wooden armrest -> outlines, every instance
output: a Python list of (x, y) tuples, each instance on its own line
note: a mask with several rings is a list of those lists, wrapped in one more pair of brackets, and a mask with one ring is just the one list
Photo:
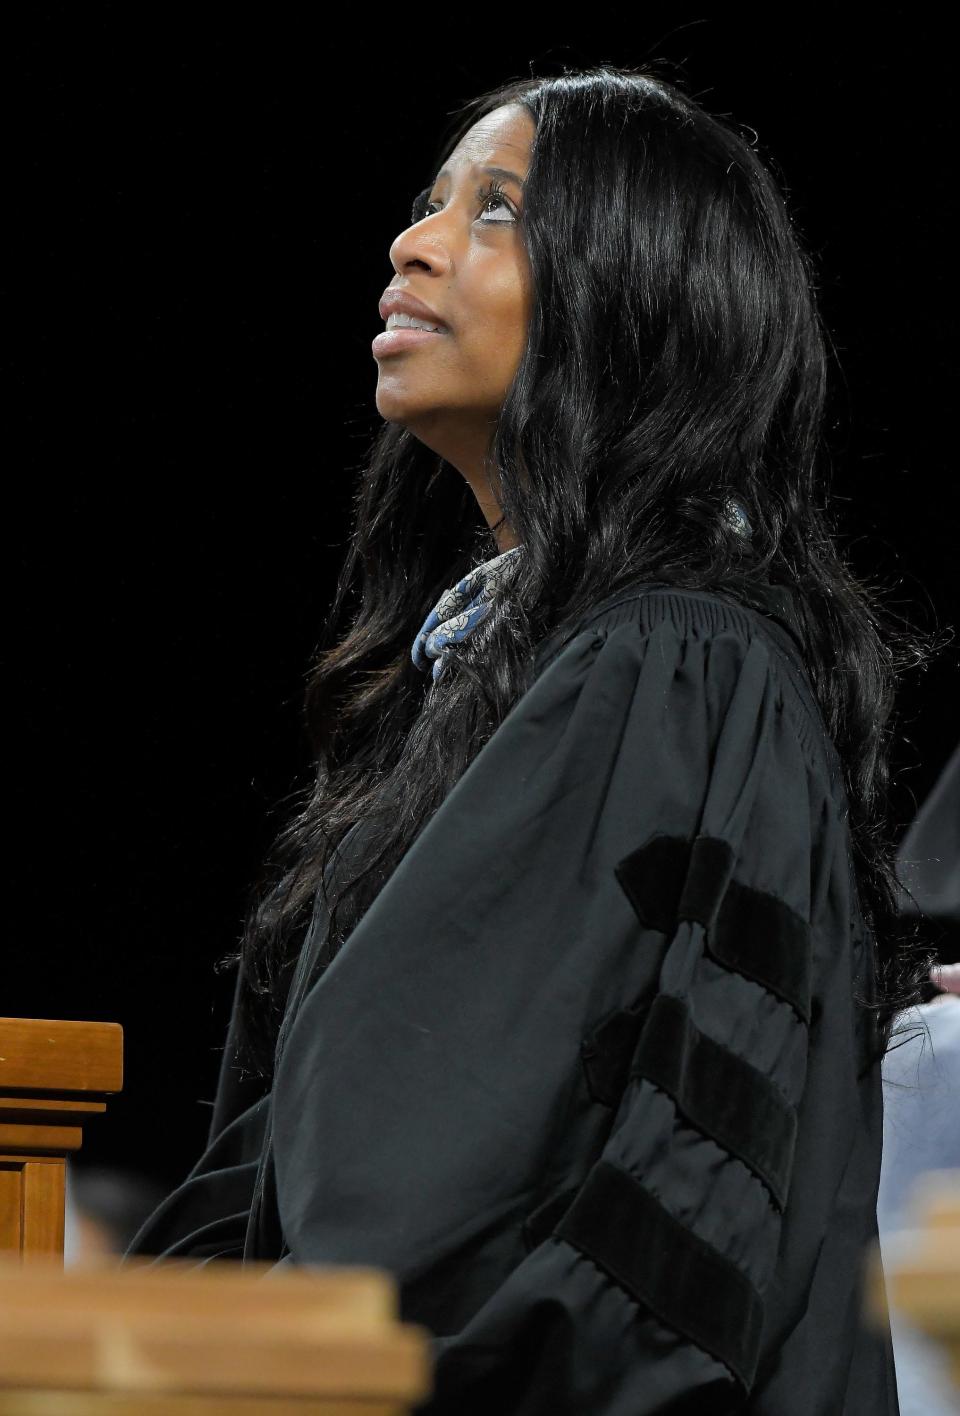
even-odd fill
[(215, 1261), (199, 1266), (187, 1260), (132, 1259), (121, 1265), (105, 1259), (63, 1271), (48, 1260), (27, 1266), (0, 1261), (0, 1416), (24, 1416), (33, 1411), (88, 1416), (101, 1412), (138, 1416), (155, 1412), (233, 1416), (248, 1411), (271, 1416), (400, 1416), (432, 1392), (429, 1331), (399, 1322), (396, 1283), (389, 1274), (366, 1267), (281, 1266)]

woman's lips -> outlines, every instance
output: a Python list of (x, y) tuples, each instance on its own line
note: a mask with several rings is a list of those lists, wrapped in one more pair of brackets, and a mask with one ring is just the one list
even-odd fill
[(443, 338), (446, 331), (431, 331), (406, 327), (401, 327), (381, 333), (375, 337), (372, 343), (372, 353), (375, 359), (416, 348), (431, 341)]

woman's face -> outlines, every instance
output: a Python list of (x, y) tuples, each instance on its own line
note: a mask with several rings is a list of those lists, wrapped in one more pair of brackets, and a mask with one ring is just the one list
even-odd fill
[[(386, 420), (400, 424), (468, 476), (488, 447), (494, 421), (523, 354), (530, 314), (531, 294), (527, 258), (516, 217), (523, 204), (522, 182), (527, 175), (535, 126), (525, 108), (509, 104), (488, 114), (467, 132), (419, 203), (421, 219), (397, 236), (389, 251), (396, 274), (387, 291), (404, 291), (426, 304), (446, 328), (440, 333), (425, 335), (401, 349), (373, 351), (378, 364), (377, 409)], [(482, 171), (492, 166), (510, 170), (518, 180)], [(504, 195), (485, 195), (495, 181)]]

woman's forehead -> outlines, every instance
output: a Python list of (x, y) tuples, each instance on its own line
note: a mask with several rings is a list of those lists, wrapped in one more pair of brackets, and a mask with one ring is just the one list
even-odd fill
[(453, 165), (468, 165), (472, 162), (478, 165), (492, 164), (510, 167), (521, 163), (524, 171), (529, 160), (534, 124), (526, 110), (515, 105), (509, 105), (487, 114), (465, 133), (444, 164), (444, 170)]

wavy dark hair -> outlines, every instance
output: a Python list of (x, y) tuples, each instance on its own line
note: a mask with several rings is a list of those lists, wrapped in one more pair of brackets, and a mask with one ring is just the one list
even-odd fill
[[(438, 595), (498, 547), (463, 476), (402, 427), (386, 422), (377, 432), (356, 487), (347, 553), (309, 674), (304, 711), (315, 762), (251, 889), (240, 949), (217, 965), (243, 964), (239, 1008), (248, 1066), (268, 1077), (292, 971), (327, 863), (353, 822), (371, 822), (379, 850), (327, 900), (332, 922), (319, 966), (329, 964), (396, 864), (534, 677), (534, 648), (545, 636), (628, 584), (646, 580), (737, 594), (758, 580), (792, 587), (805, 623), (811, 681), (843, 766), (860, 896), (878, 956), (876, 1010), (885, 1049), (896, 1010), (918, 1001), (934, 954), (919, 952), (898, 915), (893, 843), (888, 824), (889, 737), (897, 674), (929, 651), (921, 634), (902, 626), (846, 565), (826, 506), (829, 456), (823, 432), (828, 360), (813, 265), (769, 167), (732, 124), (712, 115), (650, 64), (636, 70), (610, 66), (506, 83), (458, 109), (434, 172), (475, 122), (503, 104), (521, 104), (536, 123), (520, 228), (530, 263), (534, 297), (526, 347), (492, 434), (503, 516), (525, 549), (486, 620), (452, 651), (447, 672), (435, 684), (411, 663), (411, 642)], [(731, 494), (743, 504), (754, 528), (748, 555), (720, 513)]]

